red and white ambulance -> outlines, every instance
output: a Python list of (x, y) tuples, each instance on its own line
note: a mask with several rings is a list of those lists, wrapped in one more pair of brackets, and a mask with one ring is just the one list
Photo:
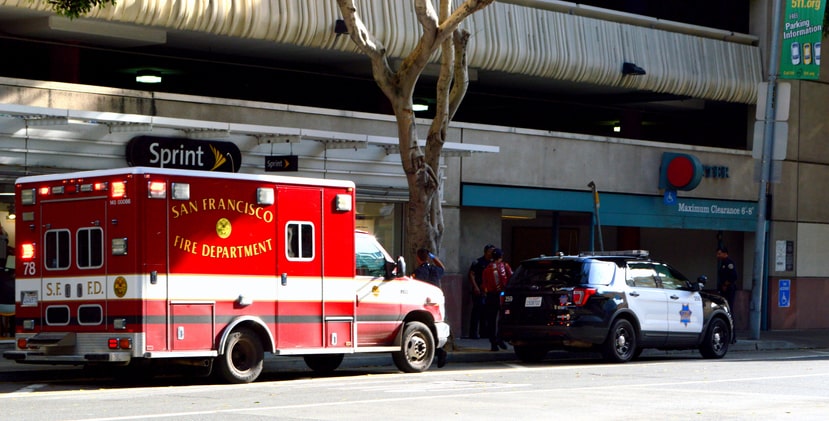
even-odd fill
[(346, 353), (390, 352), (397, 367), (404, 372), (424, 372), (449, 336), (449, 326), (444, 320), (444, 296), (439, 288), (404, 276), (403, 259), (394, 262), (372, 235), (355, 230), (355, 184), (347, 181), (135, 167), (20, 178), (16, 184), (16, 350), (4, 352), (4, 357), (22, 363), (122, 365), (160, 360), (210, 368), (228, 382), (252, 382), (262, 373), (264, 353), (302, 356), (311, 370), (329, 371), (337, 368)]

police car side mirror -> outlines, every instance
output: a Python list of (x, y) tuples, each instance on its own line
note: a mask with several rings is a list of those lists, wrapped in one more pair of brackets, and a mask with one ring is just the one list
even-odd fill
[(708, 278), (705, 275), (701, 275), (701, 276), (697, 278), (697, 282), (695, 283), (694, 288), (695, 291), (699, 291), (703, 290)]

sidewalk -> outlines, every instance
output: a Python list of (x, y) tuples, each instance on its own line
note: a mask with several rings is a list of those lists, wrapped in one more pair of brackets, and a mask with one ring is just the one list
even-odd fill
[[(729, 352), (757, 351), (764, 351), (794, 349), (829, 349), (829, 329), (806, 329), (802, 330), (761, 331), (759, 340), (749, 339), (750, 331), (737, 331), (737, 343), (730, 345)], [(506, 351), (495, 352), (491, 351), (489, 341), (485, 339), (472, 339), (462, 338), (455, 340), (455, 353), (486, 353), (494, 356), (501, 354), (512, 354), (511, 348)]]

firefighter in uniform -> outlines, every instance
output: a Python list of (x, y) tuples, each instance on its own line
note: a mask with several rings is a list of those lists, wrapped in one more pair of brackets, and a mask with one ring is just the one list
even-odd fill
[[(445, 267), (442, 261), (428, 250), (424, 248), (419, 248), (416, 253), (417, 267), (412, 276), (413, 278), (430, 283), (441, 289), (441, 279), (445, 271)], [(442, 348), (436, 349), (437, 365), (439, 369), (447, 363), (448, 356), (446, 351)]]

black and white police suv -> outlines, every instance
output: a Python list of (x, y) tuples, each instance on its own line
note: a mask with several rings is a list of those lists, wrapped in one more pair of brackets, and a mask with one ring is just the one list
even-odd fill
[(701, 291), (705, 276), (693, 283), (667, 264), (649, 259), (647, 251), (584, 253), (577, 256), (543, 256), (522, 262), (503, 291), (499, 330), (502, 339), (512, 344), (518, 358), (526, 362), (540, 361), (552, 349), (577, 350), (598, 350), (607, 361), (626, 362), (638, 357), (644, 348), (671, 349), (698, 349), (704, 358), (723, 358), (735, 339), (731, 312), (724, 297)]

